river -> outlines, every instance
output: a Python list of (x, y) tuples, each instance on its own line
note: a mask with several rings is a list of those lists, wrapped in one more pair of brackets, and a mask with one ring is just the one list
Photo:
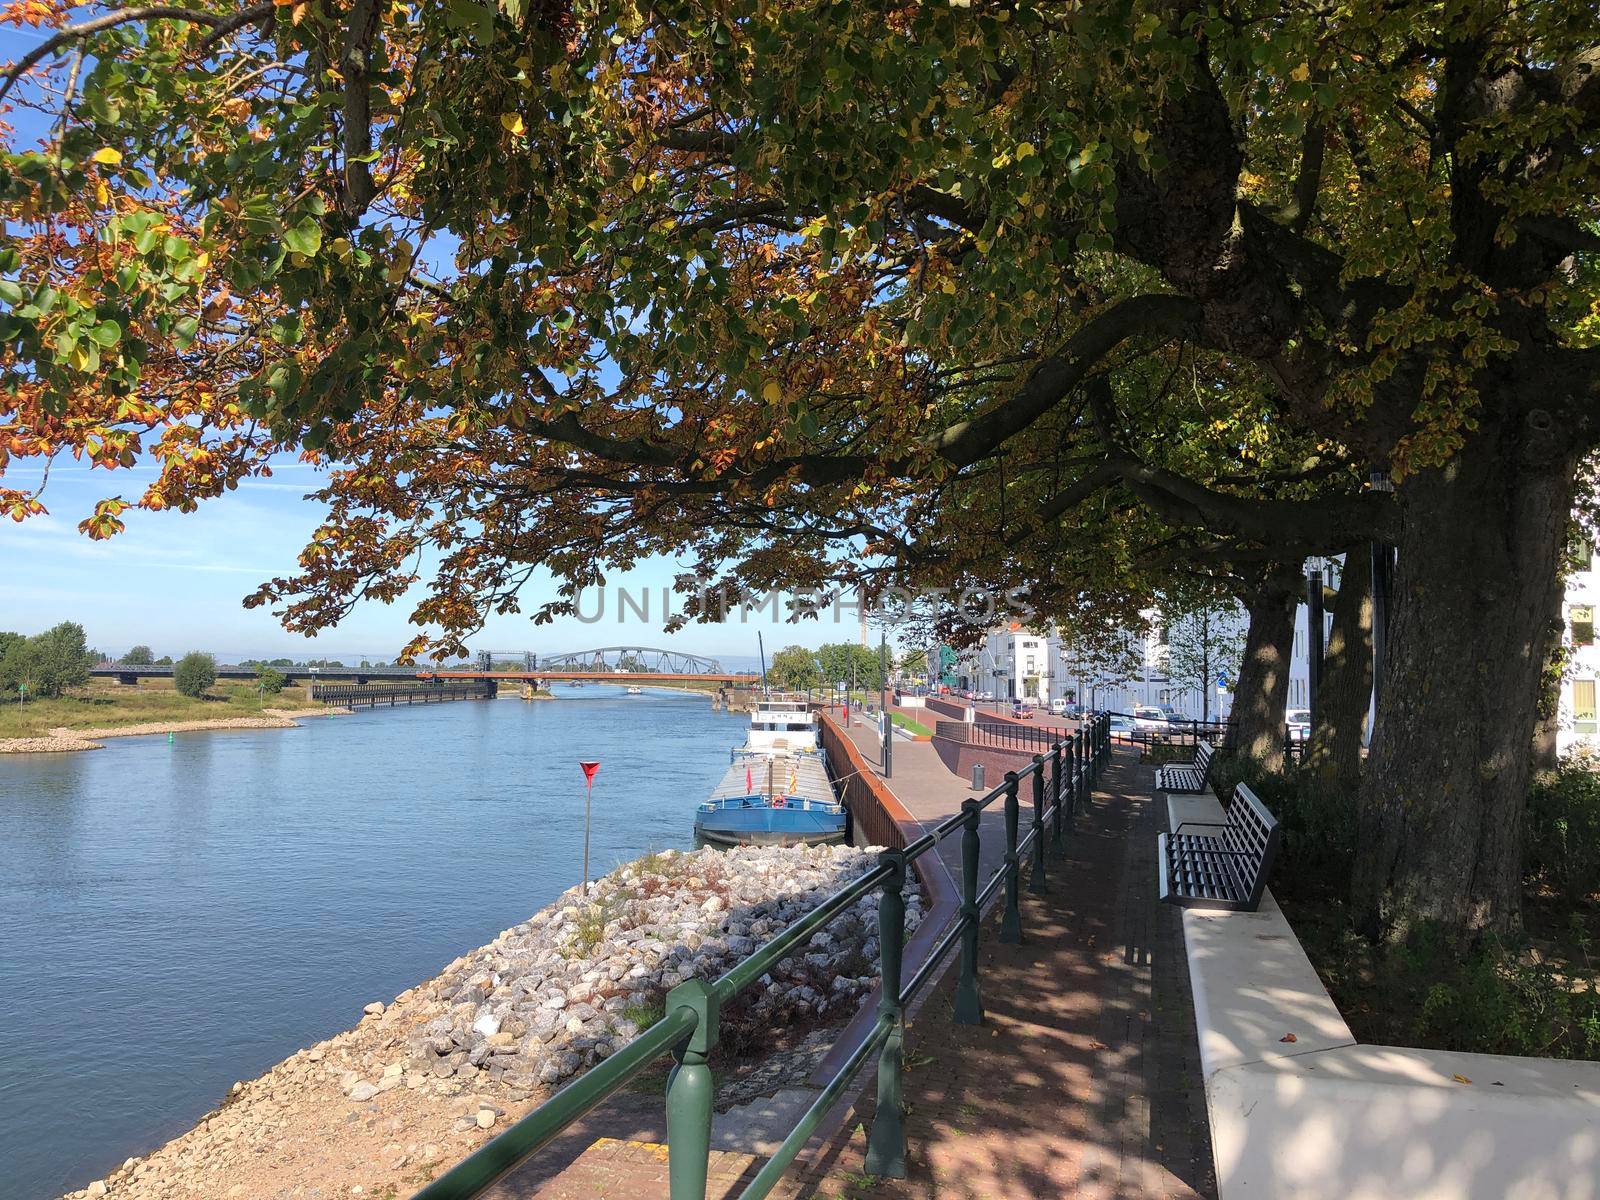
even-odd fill
[(78, 1187), (187, 1128), (221, 1100), (233, 1081), (252, 1077), (295, 1050), (353, 1024), (368, 1001), (389, 999), (543, 906), (580, 879), (583, 844), (583, 790), (578, 758), (597, 758), (590, 856), (594, 875), (653, 849), (692, 846), (692, 811), (726, 769), (728, 747), (743, 740), (748, 717), (711, 712), (707, 698), (591, 685), (546, 702), (468, 701), (312, 719), (295, 729), (111, 739), (101, 751), (0, 757), (0, 1156), (8, 1199), (36, 1200)]

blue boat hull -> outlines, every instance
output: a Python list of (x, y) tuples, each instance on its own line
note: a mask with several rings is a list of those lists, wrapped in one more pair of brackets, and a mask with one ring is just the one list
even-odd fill
[(727, 845), (810, 845), (844, 841), (846, 833), (846, 820), (844, 814), (790, 807), (775, 807), (762, 803), (745, 806), (724, 806), (713, 812), (701, 812), (696, 815), (695, 831), (698, 838), (707, 843)]

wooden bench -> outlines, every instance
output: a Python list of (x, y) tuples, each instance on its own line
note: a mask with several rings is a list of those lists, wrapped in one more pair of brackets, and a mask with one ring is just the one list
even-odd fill
[(1170, 764), (1157, 768), (1157, 789), (1169, 792), (1202, 793), (1208, 789), (1208, 777), (1213, 748), (1209, 742), (1199, 741), (1191, 764)]
[[(1182, 906), (1252, 911), (1258, 907), (1281, 839), (1280, 824), (1246, 785), (1237, 785), (1224, 822), (1182, 822), (1175, 830), (1158, 838), (1159, 899)], [(1185, 831), (1202, 827), (1212, 832), (1203, 834)]]

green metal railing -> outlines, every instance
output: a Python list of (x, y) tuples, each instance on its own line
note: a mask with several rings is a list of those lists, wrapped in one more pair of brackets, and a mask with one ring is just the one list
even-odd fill
[[(1004, 895), (1000, 941), (1013, 945), (1023, 940), (1019, 896), (1022, 860), (1031, 855), (1030, 893), (1047, 891), (1047, 857), (1064, 855), (1067, 815), (1084, 803), (1112, 752), (1108, 717), (1102, 713), (982, 796), (965, 800), (957, 812), (901, 850), (882, 851), (878, 864), (832, 895), (713, 982), (692, 978), (669, 991), (663, 1017), (617, 1052), (572, 1081), (542, 1105), (417, 1193), (416, 1200), (469, 1200), (538, 1151), (669, 1050), (677, 1059), (666, 1086), (670, 1200), (705, 1200), (715, 1087), (708, 1061), (717, 1041), (720, 1009), (818, 931), (875, 888), (879, 889), (880, 988), (876, 1022), (740, 1196), (739, 1200), (765, 1198), (873, 1053), (878, 1054), (877, 1101), (865, 1162), (867, 1174), (899, 1178), (906, 1174), (902, 1092), (905, 1008), (954, 948), (961, 948), (953, 1017), (960, 1024), (982, 1024), (984, 1017), (979, 984), (978, 947), (982, 908), (1003, 887)], [(958, 915), (908, 981), (902, 982), (907, 866), (959, 830), (962, 840), (962, 898)], [(981, 814), (998, 799), (1004, 807), (1004, 862), (980, 888)], [(1031, 811), (1028, 831), (1022, 835), (1020, 787), (1030, 780)]]

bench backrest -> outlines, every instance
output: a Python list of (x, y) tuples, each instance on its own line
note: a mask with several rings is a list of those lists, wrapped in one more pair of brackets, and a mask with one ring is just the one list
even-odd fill
[(1207, 775), (1213, 752), (1213, 747), (1210, 742), (1201, 740), (1197, 746), (1192, 767), (1203, 775)]
[(1240, 855), (1236, 860), (1241, 882), (1248, 885), (1250, 909), (1258, 908), (1281, 838), (1280, 823), (1246, 784), (1238, 784), (1234, 790), (1233, 801), (1229, 807), (1223, 837), (1227, 849)]

